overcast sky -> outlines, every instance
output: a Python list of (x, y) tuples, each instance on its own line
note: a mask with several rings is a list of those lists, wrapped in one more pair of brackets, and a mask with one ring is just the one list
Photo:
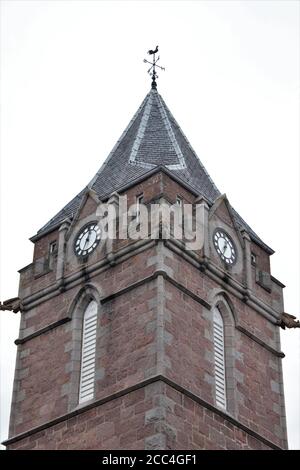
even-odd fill
[[(231, 203), (253, 228), (276, 252), (272, 257), (272, 274), (285, 284), (285, 310), (299, 316), (299, 9), (299, 1), (151, 1), (23, 1), (1, 0), (1, 300), (18, 295), (18, 270), (31, 262), (33, 246), (28, 239), (91, 180), (151, 87), (143, 60), (148, 49), (159, 44), (161, 61), (166, 71), (159, 74), (158, 89), (219, 189), (226, 193)], [(290, 448), (300, 448), (300, 340), (299, 329), (282, 332), (282, 349), (287, 355), (283, 361), (289, 438)], [(15, 359), (14, 340), (18, 337), (19, 316), (4, 311), (1, 315), (1, 440), (6, 439)]]

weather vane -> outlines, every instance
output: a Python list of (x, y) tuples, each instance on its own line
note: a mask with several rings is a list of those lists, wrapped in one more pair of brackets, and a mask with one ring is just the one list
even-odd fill
[(147, 72), (149, 73), (152, 78), (152, 89), (156, 89), (157, 88), (156, 79), (158, 76), (156, 70), (156, 68), (158, 68), (162, 70), (164, 70), (166, 69), (158, 65), (157, 64), (160, 58), (159, 55), (156, 59), (156, 54), (158, 51), (158, 46), (155, 46), (157, 47), (153, 50), (149, 50), (148, 53), (148, 54), (153, 56), (153, 59), (152, 63), (149, 61), (145, 59), (144, 58), (144, 63), (147, 63), (151, 65), (151, 66)]

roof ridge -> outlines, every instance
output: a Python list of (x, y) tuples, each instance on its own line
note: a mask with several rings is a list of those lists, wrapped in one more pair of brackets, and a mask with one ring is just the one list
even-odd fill
[[(60, 210), (45, 224), (38, 230), (37, 234), (30, 238), (30, 240), (34, 239), (36, 236), (51, 226), (52, 222), (61, 214), (67, 213), (66, 214), (66, 218), (72, 216), (73, 212), (70, 214), (67, 210), (68, 207), (77, 200), (80, 204), (80, 201), (84, 193), (88, 187), (89, 186), (85, 186), (77, 195), (73, 197), (69, 203), (67, 204)], [(76, 210), (73, 211), (76, 212)]]
[(163, 122), (173, 146), (174, 149), (178, 159), (180, 163), (178, 164), (171, 164), (165, 166), (171, 170), (180, 169), (185, 169), (186, 165), (184, 157), (180, 148), (168, 117), (166, 112), (164, 108), (164, 104), (166, 106), (159, 94), (157, 94), (158, 101), (159, 105), (159, 109), (162, 116)]
[(172, 128), (172, 125), (164, 108), (165, 104), (162, 101), (160, 96), (155, 89), (151, 91), (146, 98), (147, 100), (136, 136), (133, 144), (128, 162), (131, 164), (135, 164), (146, 169), (153, 169), (156, 165), (152, 163), (148, 163), (144, 161), (136, 161), (139, 149), (145, 136), (145, 132), (147, 127), (152, 108), (154, 101), (153, 96), (156, 96), (157, 105), (162, 119), (162, 121), (178, 160), (178, 163), (172, 164), (166, 164), (166, 167), (172, 170), (186, 169), (186, 165), (184, 157)]
[(191, 151), (196, 158), (196, 159), (212, 185), (216, 191), (216, 192), (220, 193), (219, 189), (217, 187), (208, 172), (190, 143), (188, 139), (180, 126), (161, 95), (159, 95), (160, 98), (168, 112), (174, 121), (174, 123), (177, 127), (178, 130), (182, 135)]
[(135, 164), (148, 169), (154, 168), (155, 166), (154, 164), (150, 164), (146, 162), (136, 162), (136, 157), (141, 144), (144, 137), (150, 114), (153, 102), (153, 97), (154, 89), (146, 96), (147, 102), (144, 108), (143, 114), (140, 123), (135, 139), (133, 143), (132, 148), (128, 162), (131, 164)]
[(102, 164), (100, 168), (96, 173), (87, 186), (91, 188), (104, 168), (108, 163), (113, 156), (116, 150), (123, 139), (135, 121), (144, 105), (149, 96), (153, 91), (151, 90), (146, 96), (142, 102), (138, 109), (134, 114), (132, 118), (127, 126), (119, 138), (107, 157)]

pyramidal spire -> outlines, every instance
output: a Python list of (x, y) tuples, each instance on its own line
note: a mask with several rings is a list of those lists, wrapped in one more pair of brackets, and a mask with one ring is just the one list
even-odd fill
[[(160, 94), (152, 87), (118, 141), (96, 174), (87, 186), (94, 190), (102, 200), (106, 198), (115, 191), (119, 191), (158, 168), (163, 167), (183, 183), (192, 189), (196, 194), (200, 194), (213, 201), (220, 193), (209, 176)], [(85, 190), (83, 190), (38, 232), (38, 237), (52, 229), (67, 217), (71, 217), (80, 203)]]
[[(129, 158), (129, 163), (139, 165), (142, 167), (150, 169), (158, 165), (164, 165), (171, 170), (186, 168), (184, 156), (178, 143), (165, 107), (160, 96), (154, 88), (146, 97), (146, 102), (142, 112), (140, 122), (132, 147)], [(152, 152), (149, 146), (151, 143), (150, 136), (151, 132), (154, 145), (152, 145)], [(161, 146), (165, 148), (164, 152), (158, 151)], [(155, 135), (153, 131), (155, 127)]]
[(124, 187), (159, 167), (163, 167), (190, 188), (197, 194), (201, 194), (212, 201), (221, 194), (218, 190), (191, 146), (160, 94), (153, 87), (145, 98), (127, 127), (104, 163), (91, 181), (89, 186), (96, 191), (100, 198), (105, 198), (115, 191), (120, 191)]
[[(162, 169), (196, 195), (204, 196), (211, 205), (221, 193), (217, 188), (201, 162), (172, 114), (156, 88), (156, 75), (152, 68), (152, 87), (118, 141), (96, 174), (87, 186), (96, 193), (101, 200), (106, 200), (114, 192), (121, 192), (157, 170)], [(32, 239), (34, 241), (58, 227), (64, 219), (73, 217), (77, 210), (86, 191), (86, 187), (44, 226), (38, 232)], [(261, 240), (234, 210), (237, 224), (248, 231), (254, 240), (268, 250), (272, 250), (266, 245)], [(148, 51), (154, 56), (156, 51)]]

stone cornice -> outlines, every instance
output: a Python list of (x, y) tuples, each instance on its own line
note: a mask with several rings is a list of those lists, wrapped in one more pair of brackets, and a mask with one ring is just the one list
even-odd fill
[[(228, 292), (240, 300), (245, 302), (259, 314), (275, 325), (278, 325), (279, 314), (249, 291), (241, 284), (233, 278), (229, 277), (225, 280), (221, 270), (208, 260), (204, 260), (192, 251), (186, 251), (183, 244), (176, 240), (170, 239), (163, 242), (166, 247), (180, 256), (199, 270), (204, 271), (206, 275), (218, 283)], [(61, 294), (62, 291), (66, 291), (82, 284), (83, 276), (87, 274), (90, 279), (111, 267), (109, 260), (105, 258), (92, 265), (87, 267), (84, 274), (79, 271), (42, 290), (27, 297), (22, 300), (25, 316), (26, 311), (56, 296)], [(149, 248), (162, 241), (158, 240), (146, 239), (148, 240), (140, 240), (114, 253), (114, 262), (117, 264)], [(199, 300), (198, 296), (180, 284), (169, 276), (168, 280), (197, 301), (201, 303), (205, 306), (203, 299)], [(252, 338), (259, 344), (268, 346), (266, 347), (280, 357), (284, 357), (283, 353), (274, 349), (258, 338), (249, 332)], [(144, 282), (147, 280), (142, 280), (123, 289), (132, 289), (138, 286), (140, 282)], [(28, 337), (19, 340), (23, 342), (28, 341)], [(107, 297), (118, 295), (120, 294), (112, 293)], [(36, 332), (32, 335), (37, 336), (42, 333)]]
[[(87, 266), (84, 271), (80, 270), (43, 289), (23, 298), (22, 301), (23, 310), (24, 312), (58, 295), (62, 292), (82, 284), (82, 282), (87, 275), (91, 278), (94, 277), (105, 270), (111, 268), (111, 263), (106, 257), (91, 265)], [(140, 240), (114, 253), (114, 260), (115, 264), (121, 263), (130, 257), (135, 255), (155, 245), (156, 240), (149, 239), (145, 240)]]
[[(198, 269), (205, 272), (209, 277), (222, 285), (229, 292), (244, 301), (261, 315), (274, 324), (278, 324), (279, 315), (276, 311), (259, 299), (251, 292), (233, 278), (227, 276), (226, 283), (224, 280), (224, 275), (221, 270), (208, 260), (203, 260), (193, 252), (184, 250), (184, 246), (175, 240), (171, 239), (163, 241), (166, 246)], [(22, 304), (25, 311), (30, 309), (49, 299), (58, 295), (63, 291), (81, 284), (83, 279), (86, 274), (91, 278), (97, 275), (101, 272), (111, 267), (109, 260), (105, 258), (86, 268), (85, 273), (79, 271), (64, 278), (62, 282), (56, 283), (44, 289), (22, 299)], [(146, 240), (140, 240), (114, 253), (114, 259), (115, 265), (154, 245), (161, 240), (154, 240), (148, 239)]]
[(71, 320), (71, 317), (67, 316), (44, 327), (22, 338), (19, 338), (15, 340), (15, 344), (18, 345), (23, 344), (28, 341), (34, 338), (52, 330), (53, 329), (66, 323)]
[(223, 288), (248, 304), (261, 315), (274, 324), (278, 324), (279, 314), (275, 310), (258, 298), (244, 286), (228, 274), (224, 277), (224, 273), (215, 264), (208, 260), (202, 260), (192, 251), (185, 251), (181, 243), (176, 240), (170, 239), (164, 241), (165, 245), (171, 250), (202, 271), (203, 271), (212, 279), (219, 283)]
[[(197, 302), (210, 311), (211, 306), (205, 299), (194, 293), (174, 279), (164, 270), (157, 270), (151, 275), (127, 286), (101, 299), (101, 303), (104, 304), (108, 303), (121, 296), (135, 289), (156, 279), (161, 276), (168, 282)], [(22, 338), (18, 338), (15, 342), (16, 345), (24, 343), (61, 325), (71, 320), (71, 316), (67, 316), (34, 332)], [(284, 353), (275, 349), (260, 338), (255, 335), (244, 327), (236, 323), (235, 328), (242, 333), (246, 335), (254, 341), (278, 357), (282, 358), (285, 357)]]
[(247, 336), (260, 345), (278, 357), (283, 358), (285, 357), (285, 354), (282, 352), (275, 349), (269, 345), (263, 340), (259, 338), (255, 335), (249, 331), (245, 328), (240, 325), (236, 325), (236, 329)]
[(2, 444), (8, 446), (37, 433), (50, 428), (62, 422), (84, 413), (91, 409), (102, 405), (108, 402), (124, 396), (134, 391), (156, 382), (162, 382), (173, 388), (205, 408), (218, 415), (240, 429), (272, 449), (281, 450), (281, 447), (270, 441), (239, 421), (234, 417), (211, 404), (175, 382), (162, 375), (157, 375), (109, 395), (103, 398), (94, 400), (93, 402), (77, 408), (72, 411), (26, 431), (20, 434), (14, 436), (4, 441)]
[(126, 293), (138, 287), (155, 279), (159, 276), (161, 276), (180, 290), (185, 294), (193, 298), (194, 300), (202, 305), (209, 310), (211, 309), (211, 305), (202, 298), (192, 292), (184, 286), (175, 280), (164, 271), (162, 270), (158, 270), (150, 276), (128, 286), (108, 296), (101, 299), (101, 303), (105, 303), (110, 301), (117, 297)]

